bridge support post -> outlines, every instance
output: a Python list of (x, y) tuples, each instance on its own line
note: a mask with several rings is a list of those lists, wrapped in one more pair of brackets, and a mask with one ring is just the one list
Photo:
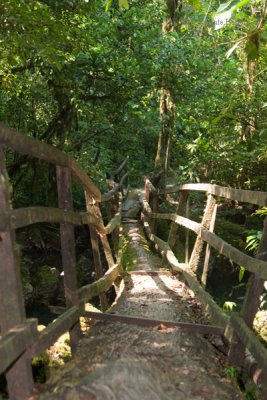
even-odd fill
[[(189, 196), (189, 192), (187, 191), (181, 191), (180, 194), (179, 202), (176, 210), (176, 214), (182, 216), (186, 215), (185, 214), (186, 206)], [(173, 251), (175, 244), (177, 240), (177, 238), (178, 224), (177, 224), (173, 222), (172, 221), (168, 238), (168, 244)]]
[[(64, 222), (60, 224), (60, 232), (62, 256), (62, 263), (64, 274), (64, 284), (66, 304), (67, 307), (71, 307), (74, 303), (73, 295), (77, 290), (76, 261), (74, 228), (73, 224)], [(56, 166), (57, 179), (58, 201), (59, 208), (70, 211), (74, 210), (73, 209), (71, 182), (71, 173), (68, 167)], [(69, 330), (72, 355), (76, 354), (77, 344), (78, 340), (82, 337), (82, 333), (80, 324), (80, 320)]]
[[(247, 286), (246, 294), (240, 315), (244, 320), (249, 328), (252, 329), (255, 316), (260, 306), (261, 300), (261, 296), (263, 292), (265, 280), (258, 278), (255, 274), (251, 274)], [(233, 332), (228, 356), (228, 360), (229, 364), (238, 365), (238, 366), (242, 365), (244, 360), (245, 354), (245, 346), (237, 335)], [(266, 216), (264, 223), (262, 239), (261, 239), (258, 251), (257, 258), (264, 261), (267, 261), (267, 218)]]
[[(189, 265), (190, 269), (194, 272), (195, 272), (198, 277), (199, 275), (199, 262), (202, 250), (203, 250), (204, 242), (204, 241), (199, 234), (196, 239), (194, 247), (190, 258)], [(204, 228), (209, 229), (211, 224), (211, 221), (213, 217), (215, 208), (216, 208), (216, 198), (212, 194), (208, 194), (207, 202), (201, 224)]]
[[(0, 307), (0, 331), (1, 335), (6, 334), (13, 327), (26, 321), (26, 316), (25, 312), (19, 268), (17, 256), (15, 248), (15, 232), (11, 230), (0, 233), (0, 259), (2, 260), (0, 270), (0, 292), (1, 296)], [(24, 399), (32, 393), (34, 384), (32, 375), (31, 360), (27, 358), (25, 351), (13, 364), (6, 373), (8, 392), (10, 400), (20, 400)], [(0, 147), (0, 211), (4, 212), (11, 209), (8, 186), (8, 178), (5, 166), (3, 150)]]
[[(91, 241), (93, 256), (94, 264), (95, 266), (96, 278), (99, 279), (103, 276), (103, 273), (101, 259), (100, 255), (99, 246), (98, 236), (95, 228), (89, 224), (90, 237)], [(108, 307), (108, 303), (107, 298), (105, 293), (103, 293), (99, 295), (100, 302), (102, 311), (106, 311)]]

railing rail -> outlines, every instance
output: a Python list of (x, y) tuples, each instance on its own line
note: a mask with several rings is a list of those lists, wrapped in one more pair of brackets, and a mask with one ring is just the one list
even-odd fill
[[(217, 323), (225, 328), (225, 336), (229, 342), (229, 352), (228, 357), (229, 363), (241, 366), (245, 358), (245, 350), (248, 349), (254, 357), (266, 379), (267, 363), (267, 351), (252, 331), (254, 318), (260, 305), (260, 300), (264, 286), (264, 282), (267, 278), (267, 217), (265, 220), (262, 237), (257, 258), (251, 257), (226, 242), (213, 232), (216, 216), (218, 198), (262, 206), (267, 205), (267, 192), (261, 192), (235, 189), (209, 184), (184, 184), (161, 190), (155, 189), (147, 177), (145, 184), (142, 218), (147, 236), (169, 265), (173, 271), (182, 273), (193, 291), (201, 301), (204, 311), (209, 313), (212, 321)], [(242, 308), (240, 314), (234, 313), (230, 319), (215, 302), (210, 294), (204, 290), (207, 280), (209, 260), (209, 246), (233, 262), (251, 272)], [(192, 231), (197, 235), (194, 247), (188, 264), (183, 264), (178, 261), (173, 251), (179, 226), (186, 228), (186, 232)], [(208, 197), (201, 224), (188, 218), (189, 193), (193, 191), (205, 192)], [(179, 200), (176, 213), (159, 213), (158, 208), (158, 197), (167, 195), (171, 193), (179, 193)], [(155, 227), (157, 219), (166, 219), (172, 222), (167, 243), (157, 236)], [(207, 247), (203, 271), (200, 270), (200, 256), (205, 243)], [(202, 277), (200, 282), (198, 276)]]
[[(120, 177), (128, 162), (127, 157), (114, 173), (114, 187), (105, 194), (101, 194), (84, 170), (79, 165), (73, 157), (49, 145), (15, 131), (0, 124), (0, 259), (6, 261), (0, 265), (0, 293), (1, 297), (0, 310), (0, 373), (5, 373), (7, 379), (9, 398), (13, 400), (24, 399), (31, 394), (33, 387), (33, 380), (31, 368), (31, 360), (53, 344), (60, 335), (69, 330), (72, 354), (76, 351), (77, 342), (81, 336), (80, 318), (85, 312), (85, 303), (95, 296), (99, 296), (102, 309), (106, 309), (108, 305), (105, 293), (123, 273), (122, 268), (116, 262), (118, 254), (119, 229), (121, 218), (121, 197), (120, 193), (128, 176), (128, 172)], [(22, 291), (22, 286), (15, 247), (15, 230), (22, 227), (41, 222), (60, 223), (60, 234), (66, 308), (62, 314), (41, 332), (37, 331), (37, 320), (26, 320)], [(46, 207), (31, 207), (12, 210), (9, 195), (9, 182), (4, 160), (4, 155), (1, 145), (10, 148), (16, 151), (54, 164), (56, 168), (58, 199), (58, 208)], [(97, 280), (80, 288), (77, 285), (74, 229), (76, 225), (85, 225), (89, 227)], [(85, 191), (86, 211), (82, 213), (73, 211), (71, 187), (72, 183), (72, 177), (79, 183)], [(110, 219), (105, 228), (99, 205), (104, 200)], [(100, 255), (99, 242), (101, 240), (108, 267), (108, 271), (104, 274)], [(111, 234), (114, 252), (111, 249), (107, 234)]]

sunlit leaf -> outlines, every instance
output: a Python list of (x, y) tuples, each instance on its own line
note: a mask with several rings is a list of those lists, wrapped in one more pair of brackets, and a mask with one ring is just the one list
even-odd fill
[(239, 275), (239, 282), (241, 282), (244, 276), (245, 270), (246, 269), (242, 266), (240, 266)]
[(201, 4), (199, 0), (188, 0), (189, 4), (194, 8), (197, 10), (199, 10), (201, 8)]
[(106, 12), (109, 11), (110, 8), (112, 4), (112, 0), (107, 0), (105, 10)]
[(127, 0), (119, 0), (119, 5), (120, 9), (127, 9), (128, 11), (129, 7), (129, 4)]

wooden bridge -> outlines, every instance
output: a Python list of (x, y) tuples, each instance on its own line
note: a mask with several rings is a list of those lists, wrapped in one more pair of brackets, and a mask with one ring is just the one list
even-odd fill
[[(196, 382), (187, 381), (187, 389), (181, 390), (181, 384), (176, 393), (171, 377), (169, 388), (159, 384), (162, 370), (153, 369), (164, 357), (160, 348), (165, 346), (156, 335), (157, 331), (170, 332), (174, 335), (169, 341), (173, 345), (170, 361), (184, 348), (185, 342), (180, 342), (180, 349), (174, 347), (178, 336), (188, 332), (200, 335), (218, 335), (228, 344), (228, 365), (244, 366), (246, 351), (250, 352), (256, 363), (258, 380), (265, 381), (267, 368), (267, 351), (254, 334), (252, 328), (267, 275), (267, 221), (265, 224), (257, 258), (250, 257), (224, 241), (213, 232), (218, 201), (229, 200), (263, 206), (267, 205), (267, 192), (240, 190), (208, 184), (185, 184), (159, 191), (146, 178), (144, 190), (138, 194), (141, 207), (141, 222), (151, 247), (162, 259), (156, 258), (151, 261), (141, 248), (140, 240), (145, 240), (139, 231), (140, 225), (124, 204), (130, 187), (125, 189), (128, 173), (123, 173), (127, 166), (128, 158), (111, 175), (111, 184), (108, 192), (102, 195), (86, 173), (72, 157), (52, 147), (0, 124), (0, 168), (1, 172), (0, 189), (0, 257), (1, 261), (0, 274), (0, 335), (0, 372), (6, 375), (9, 396), (12, 400), (25, 399), (33, 393), (34, 385), (31, 367), (32, 359), (45, 351), (64, 333), (69, 331), (74, 366), (77, 346), (82, 336), (80, 318), (84, 316), (103, 321), (93, 327), (91, 337), (105, 333), (107, 341), (101, 343), (104, 357), (114, 353), (115, 342), (107, 339), (112, 331), (117, 339), (131, 329), (132, 338), (141, 334), (133, 329), (148, 329), (151, 335), (150, 339), (146, 336), (142, 343), (152, 341), (154, 365), (150, 368), (131, 357), (131, 368), (123, 362), (119, 363), (112, 373), (112, 362), (109, 369), (110, 376), (105, 369), (100, 377), (95, 377), (96, 383), (104, 376), (124, 388), (124, 392), (109, 389), (102, 392), (91, 377), (90, 390), (84, 391), (85, 383), (79, 397), (67, 397), (66, 392), (60, 393), (61, 377), (56, 389), (51, 386), (41, 398), (120, 399), (194, 399), (207, 398), (226, 399), (239, 398), (234, 389), (221, 386), (219, 392), (203, 390), (201, 395), (189, 392)], [(37, 331), (37, 319), (27, 319), (24, 306), (15, 234), (17, 228), (41, 222), (60, 223), (61, 248), (66, 307), (55, 321), (47, 326), (41, 333)], [(58, 198), (58, 208), (32, 207), (13, 210), (10, 199), (10, 187), (4, 159), (3, 147), (10, 148), (20, 153), (43, 160), (56, 166)], [(251, 272), (241, 312), (227, 316), (205, 289), (208, 275), (210, 248)], [(96, 276), (96, 282), (81, 287), (77, 287), (74, 226), (89, 225)], [(168, 312), (175, 304), (173, 293), (179, 291), (183, 298), (183, 279), (201, 303), (203, 314), (210, 316), (208, 323), (201, 324), (176, 318), (177, 312)], [(120, 222), (124, 222), (126, 234), (137, 255), (137, 270), (126, 274), (122, 267), (120, 249)], [(180, 263), (172, 250), (181, 226), (196, 233), (196, 239), (192, 254), (188, 254), (188, 239), (186, 243), (185, 254), (186, 263)], [(198, 223), (189, 219), (189, 194), (195, 191), (205, 193), (207, 197), (202, 222)], [(86, 210), (82, 213), (73, 211), (71, 187), (72, 178), (84, 188)], [(166, 198), (174, 193), (180, 194), (176, 213), (162, 213), (158, 208), (158, 198)], [(117, 292), (121, 292), (121, 280), (125, 281), (126, 293), (120, 297), (118, 305), (109, 312), (105, 312), (109, 307), (105, 293), (113, 284)], [(167, 243), (157, 236), (157, 222), (160, 218), (171, 221)], [(136, 307), (130, 310), (125, 306), (131, 295), (131, 304), (135, 303), (134, 294), (141, 300), (135, 285), (142, 285), (152, 279), (153, 289), (143, 289), (141, 302), (136, 302)], [(87, 304), (94, 296), (99, 296), (102, 312), (89, 311)], [(99, 203), (105, 205), (110, 221), (104, 226)], [(100, 243), (103, 248), (108, 267), (104, 274), (100, 256)], [(157, 302), (164, 302), (164, 311), (158, 319), (154, 312)], [(145, 295), (152, 291), (155, 299), (144, 305)], [(205, 245), (206, 253), (203, 269), (199, 260)], [(94, 344), (90, 338), (81, 345), (82, 350)], [(141, 306), (153, 310), (142, 317)], [(142, 385), (149, 389), (146, 395), (142, 394)], [(166, 365), (164, 364), (164, 379), (167, 379)], [(204, 346), (203, 341), (194, 346)], [(86, 375), (85, 360), (82, 365)], [(165, 307), (170, 300), (172, 307)], [(146, 374), (149, 378), (149, 385), (145, 378)], [(151, 269), (151, 263), (158, 266)], [(208, 373), (202, 371), (202, 378)], [(124, 379), (131, 381), (128, 386)]]

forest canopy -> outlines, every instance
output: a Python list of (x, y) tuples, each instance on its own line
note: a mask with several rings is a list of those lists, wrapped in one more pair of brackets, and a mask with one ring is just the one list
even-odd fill
[[(159, 148), (159, 137), (168, 131), (168, 147), (160, 166), (177, 182), (211, 182), (240, 188), (266, 190), (267, 95), (265, 74), (267, 69), (266, 42), (266, 0), (236, 0), (221, 4), (214, 0), (165, 0), (64, 0), (58, 1), (8, 0), (0, 3), (0, 121), (9, 126), (73, 154), (97, 184), (104, 189), (106, 172), (112, 169), (129, 154), (133, 186), (141, 182), (144, 175), (155, 175), (156, 167), (155, 158)], [(20, 205), (29, 204), (28, 196), (33, 190), (35, 204), (52, 204), (55, 200), (53, 196), (54, 172), (49, 166), (9, 151), (7, 157), (13, 186), (17, 188), (15, 202)], [(45, 198), (42, 190), (45, 180), (48, 189)]]

